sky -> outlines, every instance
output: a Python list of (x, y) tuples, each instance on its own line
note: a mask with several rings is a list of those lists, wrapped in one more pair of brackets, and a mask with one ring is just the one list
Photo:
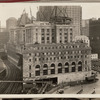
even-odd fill
[(41, 6), (52, 6), (56, 5), (59, 6), (63, 5), (61, 6), (73, 5), (77, 5), (82, 7), (82, 19), (96, 18), (100, 18), (100, 2), (96, 3), (0, 3), (0, 16), (1, 26), (4, 27), (6, 26), (6, 20), (10, 17), (15, 17), (17, 19), (20, 17), (24, 9), (25, 9), (26, 13), (28, 13), (30, 18), (30, 8), (31, 8), (32, 14), (35, 18), (36, 17), (36, 13), (38, 10), (40, 5)]

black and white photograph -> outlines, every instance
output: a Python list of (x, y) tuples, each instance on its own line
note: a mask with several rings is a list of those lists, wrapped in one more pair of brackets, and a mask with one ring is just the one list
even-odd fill
[[(7, 3), (1, 3), (0, 6), (0, 94), (100, 94), (100, 13), (99, 8), (100, 10), (100, 3), (66, 3), (62, 4), (52, 3), (53, 4), (45, 3)], [(91, 98), (86, 100), (92, 100)]]

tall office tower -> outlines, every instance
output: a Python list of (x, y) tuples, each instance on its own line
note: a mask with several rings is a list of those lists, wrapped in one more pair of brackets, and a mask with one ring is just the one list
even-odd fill
[[(65, 16), (69, 17), (73, 19), (73, 25), (76, 27), (74, 29), (76, 37), (77, 35), (81, 35), (81, 30), (82, 16), (82, 7), (80, 6), (57, 6), (58, 10), (55, 12), (57, 12), (57, 16)], [(41, 6), (40, 5), (39, 10), (37, 13), (37, 20), (40, 21), (50, 21), (51, 20), (51, 16), (52, 18), (55, 14), (54, 10), (55, 8), (55, 6)]]
[(89, 22), (89, 35), (90, 41), (90, 45), (92, 49), (92, 53), (98, 53), (99, 59), (100, 57), (100, 18), (98, 19), (90, 19)]
[(89, 36), (89, 19), (85, 19), (87, 20), (82, 20), (82, 35)]

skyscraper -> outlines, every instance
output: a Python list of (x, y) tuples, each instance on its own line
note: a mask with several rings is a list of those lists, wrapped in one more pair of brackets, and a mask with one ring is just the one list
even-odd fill
[(54, 13), (55, 6), (41, 6), (40, 5), (39, 10), (37, 13), (37, 20), (40, 21), (50, 21), (51, 17), (55, 16), (55, 14), (58, 16), (66, 16), (72, 18), (73, 22), (73, 25), (75, 25), (75, 30), (74, 28), (75, 33), (74, 31), (75, 35), (81, 35), (81, 30), (82, 16), (82, 7), (80, 6), (57, 6), (58, 10), (55, 12)]

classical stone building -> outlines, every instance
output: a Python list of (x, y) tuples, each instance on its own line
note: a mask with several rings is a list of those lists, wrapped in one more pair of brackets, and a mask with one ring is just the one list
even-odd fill
[(57, 83), (61, 83), (63, 81), (70, 81), (85, 80), (85, 78), (91, 76), (91, 48), (85, 43), (68, 43), (66, 44), (49, 44), (31, 45), (27, 45), (27, 49), (23, 51), (23, 78), (24, 80), (28, 78), (28, 79), (32, 80), (45, 79), (50, 79), (57, 82)]
[[(74, 33), (74, 28), (76, 27), (71, 24), (67, 25), (66, 24), (58, 25), (60, 24), (55, 25), (55, 24), (47, 22), (44, 22), (36, 21), (32, 24), (26, 24), (25, 27), (20, 27), (12, 28), (10, 31), (10, 35), (9, 39), (10, 37), (9, 41), (10, 43), (13, 42), (11, 43), (16, 42), (18, 44), (22, 43), (27, 44), (42, 43), (42, 44), (53, 43), (64, 43), (71, 42), (73, 41)], [(56, 29), (55, 28), (56, 25)], [(56, 32), (54, 31), (56, 30)]]

